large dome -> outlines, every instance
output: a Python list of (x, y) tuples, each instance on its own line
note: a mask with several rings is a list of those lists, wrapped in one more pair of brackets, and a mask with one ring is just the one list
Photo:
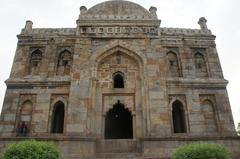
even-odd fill
[(147, 10), (143, 7), (135, 3), (129, 1), (119, 0), (110, 0), (112, 1), (107, 1), (96, 5), (87, 10), (85, 10), (84, 15), (81, 16), (88, 17), (108, 17), (108, 19), (156, 19), (156, 9), (155, 7), (151, 7), (150, 11)]
[(146, 10), (146, 9), (139, 5), (135, 3), (127, 1), (115, 0), (113, 1), (107, 1), (96, 5), (91, 8), (87, 11), (88, 14), (92, 14), (109, 15), (143, 15), (147, 16), (151, 14)]

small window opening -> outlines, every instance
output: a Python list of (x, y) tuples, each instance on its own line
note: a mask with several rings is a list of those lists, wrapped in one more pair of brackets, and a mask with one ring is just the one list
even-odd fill
[(123, 75), (122, 75), (119, 73), (117, 73), (114, 77), (114, 88), (124, 88), (124, 80)]
[(197, 63), (197, 69), (201, 69), (202, 68), (202, 64), (201, 63)]
[(82, 32), (85, 33), (87, 32), (87, 28), (82, 28)]
[(170, 66), (174, 66), (174, 61), (172, 60), (168, 61), (170, 62)]
[(68, 65), (68, 61), (66, 60), (63, 61), (63, 66), (67, 66)]

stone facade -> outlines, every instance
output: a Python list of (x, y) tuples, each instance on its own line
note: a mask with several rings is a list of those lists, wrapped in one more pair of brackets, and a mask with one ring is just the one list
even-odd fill
[[(195, 141), (207, 141), (225, 144), (230, 148), (234, 159), (240, 155), (238, 151), (240, 143), (235, 130), (226, 88), (227, 82), (223, 76), (216, 48), (215, 37), (207, 27), (205, 18), (199, 18), (200, 29), (161, 28), (156, 12), (157, 8), (153, 7), (148, 10), (132, 2), (115, 0), (101, 3), (88, 9), (82, 5), (76, 28), (50, 28), (44, 29), (32, 27), (33, 23), (29, 20), (18, 36), (18, 43), (10, 77), (6, 80), (7, 88), (1, 116), (0, 133), (0, 144), (3, 148), (6, 142), (18, 141), (24, 138), (36, 138), (40, 140), (53, 140), (61, 149), (66, 159), (85, 158), (128, 157), (132, 158), (143, 157), (168, 158), (177, 146)], [(16, 137), (16, 130), (21, 122), (27, 123), (28, 131), (26, 137)], [(116, 129), (120, 128), (118, 132), (113, 129), (117, 125)]]

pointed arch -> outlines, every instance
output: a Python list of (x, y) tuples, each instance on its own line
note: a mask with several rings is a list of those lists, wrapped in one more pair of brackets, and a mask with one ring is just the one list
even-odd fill
[(119, 44), (115, 45), (112, 45), (108, 47), (106, 48), (108, 49), (102, 50), (101, 49), (92, 56), (91, 55), (91, 59), (90, 59), (94, 64), (99, 65), (102, 60), (106, 57), (112, 54), (114, 54), (118, 52), (121, 52), (121, 54), (125, 54), (136, 60), (141, 70), (143, 68), (143, 64), (144, 62), (142, 56), (145, 56), (140, 53), (137, 54), (136, 52), (129, 50), (131, 49), (126, 49), (130, 47), (126, 47), (122, 46)]
[(168, 66), (168, 75), (172, 77), (179, 77), (180, 75), (180, 71), (179, 64), (178, 60), (177, 55), (175, 52), (171, 51), (170, 50), (167, 54)]
[(52, 113), (51, 129), (51, 133), (63, 133), (64, 129), (64, 125), (65, 111), (65, 106), (63, 102), (61, 101), (57, 101), (54, 105)]
[[(144, 54), (140, 51), (136, 51), (135, 49), (129, 45), (118, 40), (114, 40), (103, 47), (99, 47), (96, 51), (93, 50), (89, 63), (91, 64), (91, 70), (93, 70), (91, 76), (97, 79), (97, 83), (94, 88), (96, 92), (96, 90), (113, 88), (113, 76), (112, 76), (115, 72), (120, 71), (124, 73), (124, 88), (131, 89), (136, 89), (139, 96), (145, 96), (146, 93), (144, 89), (140, 89), (145, 85), (144, 76), (144, 68), (147, 61)], [(150, 118), (149, 111), (147, 110), (142, 110), (147, 112), (143, 114), (143, 124), (141, 125), (146, 132), (150, 132), (150, 127), (148, 123), (151, 120), (146, 118)], [(143, 100), (139, 99), (142, 105), (146, 106), (149, 99)], [(99, 117), (103, 119), (101, 123), (104, 126), (105, 117)], [(96, 99), (101, 97), (100, 90), (97, 95)], [(133, 118), (133, 123), (135, 123), (137, 119)], [(104, 109), (104, 101), (101, 108)], [(104, 134), (104, 129), (102, 129), (102, 133)], [(110, 91), (115, 91), (114, 89)]]
[(217, 132), (217, 127), (216, 116), (214, 107), (212, 101), (211, 101), (208, 99), (207, 99), (202, 102), (202, 110), (205, 122), (205, 132), (209, 133), (216, 132)]
[(187, 131), (186, 124), (185, 113), (184, 108), (182, 102), (181, 102), (178, 100), (177, 100), (173, 102), (172, 107), (172, 116), (173, 128), (173, 132), (176, 133), (186, 133)]
[(42, 51), (39, 49), (34, 50), (31, 54), (30, 58), (30, 62), (29, 67), (30, 65), (29, 70), (30, 74), (35, 75), (39, 74), (41, 64), (42, 58)]
[[(121, 88), (124, 84), (124, 88), (128, 87), (129, 88), (133, 88), (138, 84), (136, 83), (140, 82), (135, 79), (138, 78), (142, 79), (143, 75), (143, 62), (140, 56), (133, 52), (127, 49), (120, 46), (117, 46), (101, 54), (97, 55), (92, 55), (91, 60), (95, 60), (94, 65), (92, 69), (93, 70), (92, 76), (98, 78), (99, 80), (98, 86), (104, 88), (114, 88), (114, 78), (113, 74), (114, 74), (119, 71), (124, 73), (124, 76), (120, 74), (114, 77), (120, 77), (116, 79), (119, 79), (123, 85), (122, 84)], [(119, 58), (120, 55), (120, 60)]]
[(113, 108), (108, 111), (105, 118), (105, 139), (128, 139), (133, 138), (133, 122), (131, 110), (130, 112), (129, 109), (125, 108), (124, 104), (122, 104), (119, 100), (117, 103), (113, 105)]
[(65, 49), (66, 50), (61, 51), (58, 57), (57, 65), (57, 69), (56, 74), (59, 75), (69, 75), (71, 70), (72, 62), (73, 57), (71, 52), (69, 50)]
[(203, 54), (199, 52), (198, 52), (194, 54), (195, 70), (196, 76), (199, 77), (207, 77), (208, 75), (206, 62)]

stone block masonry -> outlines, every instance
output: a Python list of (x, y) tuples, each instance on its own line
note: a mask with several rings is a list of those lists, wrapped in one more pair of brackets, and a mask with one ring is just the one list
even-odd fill
[[(154, 159), (170, 158), (172, 153), (178, 146), (193, 142), (213, 142), (226, 145), (231, 151), (232, 159), (239, 159), (240, 140), (235, 131), (228, 95), (226, 90), (227, 80), (224, 79), (216, 48), (215, 37), (207, 26), (207, 20), (202, 17), (198, 22), (200, 29), (166, 28), (160, 26), (161, 22), (156, 13), (157, 8), (152, 7), (148, 10), (133, 2), (112, 0), (98, 4), (89, 9), (84, 6), (80, 7), (80, 14), (75, 28), (34, 28), (32, 21), (28, 21), (18, 36), (18, 43), (10, 76), (6, 81), (7, 87), (0, 120), (0, 150), (2, 151), (7, 143), (20, 141), (24, 139), (32, 139), (52, 141), (61, 149), (65, 159), (126, 158), (145, 159), (156, 158)], [(25, 137), (17, 137), (16, 131), (23, 122), (27, 125), (27, 133)]]

